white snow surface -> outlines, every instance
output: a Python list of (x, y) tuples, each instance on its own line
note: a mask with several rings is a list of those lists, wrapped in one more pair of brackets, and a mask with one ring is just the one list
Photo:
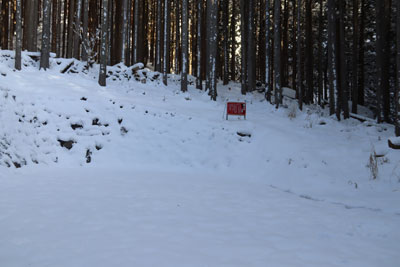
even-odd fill
[[(72, 60), (51, 58), (49, 71), (38, 70), (38, 64), (23, 52), (23, 71), (14, 71), (13, 51), (0, 51), (0, 266), (10, 267), (31, 266), (98, 266), (387, 266), (400, 267), (400, 152), (387, 148), (387, 140), (393, 136), (393, 126), (350, 119), (340, 122), (327, 115), (328, 111), (310, 105), (300, 112), (290, 98), (285, 100), (285, 108), (276, 109), (265, 101), (263, 94), (255, 92), (244, 96), (240, 95), (240, 84), (218, 85), (218, 102), (209, 101), (208, 93), (195, 89), (192, 76), (188, 93), (180, 93), (179, 77), (171, 74), (167, 88), (159, 81), (158, 74), (146, 69), (139, 72), (135, 80), (130, 68), (120, 65), (108, 68), (112, 73), (105, 88), (97, 85), (98, 66), (83, 74), (83, 63), (74, 61), (74, 73), (60, 73)], [(226, 101), (247, 101), (247, 119), (231, 116), (227, 122), (224, 115)], [(380, 155), (374, 161), (378, 170), (378, 177), (372, 180), (370, 155)], [(60, 146), (60, 141), (74, 141), (71, 150)], [(238, 132), (251, 136), (238, 136)]]

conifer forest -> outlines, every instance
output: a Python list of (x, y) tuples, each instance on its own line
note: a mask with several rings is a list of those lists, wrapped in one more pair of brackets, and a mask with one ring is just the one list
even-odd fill
[[(352, 113), (357, 114), (358, 105), (366, 106), (374, 111), (377, 121), (394, 123), (398, 122), (398, 100), (400, 63), (398, 2), (389, 0), (295, 0), (224, 0), (191, 1), (185, 0), (170, 1), (164, 0), (1, 0), (0, 49), (37, 51), (41, 52), (41, 67), (45, 69), (48, 65), (49, 53), (55, 53), (56, 57), (73, 58), (88, 61), (89, 66), (95, 62), (101, 63), (102, 67), (99, 79), (101, 86), (106, 84), (106, 66), (122, 62), (128, 66), (141, 62), (145, 65), (150, 64), (163, 75), (163, 82), (167, 84), (167, 73), (182, 74), (182, 91), (187, 90), (187, 74), (197, 77), (196, 88), (207, 90), (214, 101), (218, 95), (217, 80), (221, 80), (226, 84), (230, 81), (240, 82), (242, 95), (255, 90), (264, 90), (266, 98), (278, 107), (281, 101), (282, 87), (295, 88), (300, 110), (303, 104), (316, 103), (322, 106), (329, 105), (330, 113), (345, 119)], [(17, 59), (16, 69), (20, 64)], [(400, 134), (399, 125), (396, 131)]]
[(119, 267), (123, 266), (200, 267), (400, 267), (400, 0), (0, 0), (0, 267)]

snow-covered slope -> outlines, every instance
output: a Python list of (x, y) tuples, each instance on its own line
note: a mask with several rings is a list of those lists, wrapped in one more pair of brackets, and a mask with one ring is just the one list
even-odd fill
[[(75, 62), (72, 71), (60, 74), (72, 61), (52, 58), (50, 70), (38, 71), (38, 64), (25, 54), (23, 71), (13, 71), (13, 52), (0, 50), (0, 209), (0, 263), (5, 262), (5, 266), (158, 266), (265, 266), (268, 262), (273, 266), (395, 266), (400, 262), (400, 153), (387, 148), (387, 140), (393, 133), (392, 126), (350, 120), (339, 122), (326, 115), (326, 111), (312, 106), (300, 113), (291, 99), (285, 99), (286, 108), (276, 109), (265, 101), (262, 94), (256, 93), (242, 96), (238, 84), (218, 85), (218, 102), (210, 101), (207, 92), (196, 90), (192, 84), (186, 94), (179, 91), (179, 77), (172, 75), (168, 88), (159, 83), (158, 74), (145, 69), (132, 76), (132, 69), (121, 65), (112, 67), (106, 89), (97, 85), (98, 65), (87, 72), (81, 62)], [(225, 121), (225, 103), (228, 99), (246, 101), (248, 110), (247, 120), (232, 117)], [(372, 180), (371, 165), (377, 165), (377, 178)]]

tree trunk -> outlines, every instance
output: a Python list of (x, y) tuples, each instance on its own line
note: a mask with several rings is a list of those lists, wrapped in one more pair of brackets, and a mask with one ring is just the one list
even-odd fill
[(210, 25), (210, 30), (211, 36), (209, 44), (210, 54), (210, 69), (209, 67), (210, 75), (210, 96), (212, 100), (216, 101), (217, 95), (217, 80), (216, 61), (217, 57), (218, 35), (218, 5), (217, 0), (209, 0), (210, 6), (209, 5), (210, 11), (210, 19), (209, 17)]
[(58, 34), (57, 28), (59, 24), (58, 21), (58, 9), (60, 8), (59, 4), (60, 4), (58, 0), (52, 0), (53, 4), (52, 17), (52, 23), (51, 28), (52, 26), (51, 37), (52, 41), (51, 42), (51, 51), (56, 53), (57, 49), (57, 32)]
[(275, 102), (276, 108), (278, 108), (282, 100), (281, 76), (281, 18), (280, 20), (281, 14), (281, 0), (275, 0), (274, 5), (274, 10), (275, 8), (274, 15), (274, 70), (275, 92)]
[(302, 91), (303, 85), (303, 80), (302, 63), (303, 65), (302, 59), (303, 61), (302, 54), (302, 38), (301, 21), (301, 12), (302, 4), (301, 0), (298, 0), (297, 13), (297, 65), (297, 88), (298, 99), (299, 109), (302, 110), (303, 104), (303, 89)]
[(128, 23), (128, 18), (127, 14), (128, 10), (128, 0), (123, 0), (122, 3), (122, 12), (123, 12), (122, 16), (122, 20), (121, 39), (121, 49), (120, 47), (121, 53), (121, 57), (120, 55), (121, 60), (120, 61), (126, 65), (127, 65), (126, 59), (125, 57), (126, 53), (125, 52), (126, 48), (127, 32), (129, 21)]
[(62, 49), (62, 57), (67, 57), (67, 41), (68, 33), (67, 20), (69, 8), (68, 10), (68, 4), (66, 0), (64, 3), (63, 26), (63, 30), (62, 43), (63, 44)]
[(358, 21), (358, 15), (359, 1), (357, 0), (353, 0), (353, 43), (352, 74), (352, 111), (353, 113), (357, 113), (358, 98), (358, 47), (359, 37), (358, 30), (359, 32)]
[(74, 36), (73, 47), (74, 45), (73, 52), (73, 57), (79, 60), (80, 58), (80, 43), (81, 23), (81, 16), (82, 0), (77, 0), (76, 5), (76, 12), (74, 26)]
[(340, 69), (341, 103), (341, 107), (342, 105), (344, 119), (348, 119), (349, 118), (349, 114), (348, 95), (347, 70), (345, 44), (346, 40), (345, 39), (345, 27), (344, 22), (345, 4), (344, 0), (339, 0), (339, 6), (340, 4), (339, 10), (340, 18), (339, 16), (340, 26), (340, 49), (339, 47), (340, 53), (339, 55), (340, 59)]
[(324, 75), (323, 70), (323, 42), (322, 38), (323, 30), (323, 0), (320, 0), (319, 4), (320, 6), (319, 14), (318, 33), (318, 105), (322, 106), (321, 105), (321, 101), (323, 96), (323, 79)]
[(247, 39), (248, 35), (247, 30), (246, 24), (247, 26), (247, 0), (240, 0), (241, 18), (241, 92), (244, 96), (248, 91), (247, 86), (247, 50), (248, 52), (247, 45)]
[(74, 21), (73, 23), (74, 16), (75, 4), (75, 0), (69, 0), (69, 9), (68, 14), (69, 12), (68, 23), (68, 31), (67, 50), (67, 58), (71, 58), (73, 55), (73, 49), (74, 31), (74, 25), (73, 27)]
[(330, 115), (335, 114), (335, 94), (337, 90), (337, 83), (336, 62), (336, 53), (337, 53), (335, 44), (336, 40), (336, 5), (335, 0), (328, 0), (328, 60), (329, 96)]
[(231, 71), (230, 76), (231, 80), (234, 81), (236, 80), (236, 20), (235, 18), (236, 14), (235, 9), (236, 11), (236, 0), (232, 0), (232, 6), (231, 25), (231, 50), (230, 73)]
[(56, 38), (56, 55), (57, 57), (61, 57), (62, 56), (61, 53), (61, 36), (62, 32), (61, 30), (62, 22), (61, 18), (62, 10), (62, 1), (55, 0), (58, 2), (57, 15), (57, 19)]
[(266, 98), (270, 103), (271, 101), (271, 90), (272, 90), (270, 82), (270, 57), (271, 55), (270, 38), (271, 40), (270, 33), (271, 20), (270, 15), (270, 0), (266, 0), (265, 11), (266, 17), (265, 38), (266, 47), (265, 48), (265, 53), (266, 57), (265, 62), (266, 64), (265, 69), (266, 67), (265, 76), (265, 84), (266, 88), (265, 89)]
[[(155, 70), (160, 72), (161, 70), (161, 40), (162, 20), (162, 2), (161, 0), (157, 0), (157, 28), (156, 47), (157, 45), (156, 52), (156, 63)], [(139, 44), (137, 43), (136, 43), (137, 45)]]
[(197, 0), (197, 71), (196, 84), (196, 88), (202, 90), (202, 72), (201, 74), (202, 51), (201, 47), (202, 41), (202, 19), (203, 5), (202, 0)]
[(167, 83), (168, 78), (170, 58), (169, 54), (170, 50), (170, 1), (168, 0), (164, 0), (164, 41), (163, 62), (163, 82), (166, 86), (168, 82)]
[(312, 1), (310, 0), (306, 0), (305, 12), (306, 24), (306, 55), (305, 59), (306, 71), (306, 85), (305, 99), (304, 99), (306, 104), (312, 103), (313, 101), (313, 93), (314, 88), (313, 83), (313, 51), (312, 28)]
[(180, 73), (181, 67), (180, 62), (181, 64), (181, 60), (180, 39), (181, 39), (180, 36), (181, 25), (180, 18), (181, 11), (180, 10), (180, 0), (175, 0), (176, 4), (175, 9), (176, 28), (175, 37), (176, 42), (175, 51), (175, 72), (176, 74)]
[(100, 62), (99, 84), (101, 86), (106, 86), (106, 81), (107, 53), (107, 47), (108, 43), (107, 42), (108, 22), (108, 0), (102, 0), (103, 6), (102, 18), (101, 31), (101, 41)]
[(229, 1), (222, 1), (222, 14), (223, 26), (222, 31), (223, 29), (223, 64), (224, 68), (223, 73), (223, 84), (226, 85), (229, 83), (229, 59), (228, 46), (229, 26), (228, 28), (229, 20)]
[(21, 39), (22, 35), (22, 29), (21, 25), (22, 23), (22, 19), (21, 10), (22, 12), (21, 5), (21, 1), (23, 0), (17, 0), (16, 3), (16, 37), (15, 56), (15, 69), (20, 70), (21, 70), (21, 55), (22, 43)]
[(2, 3), (1, 9), (2, 17), (1, 25), (2, 39), (0, 40), (1, 42), (0, 44), (2, 49), (8, 49), (8, 45), (9, 33), (9, 15), (10, 17), (9, 10), (9, 1), (3, 0)]
[(42, 41), (41, 53), (40, 64), (40, 69), (42, 69), (42, 67), (45, 71), (49, 66), (50, 44), (50, 35), (51, 13), (51, 4), (50, 0), (43, 0), (43, 20)]
[(23, 40), (23, 47), (24, 51), (25, 49), (29, 51), (37, 51), (37, 47), (35, 45), (35, 40), (37, 32), (37, 14), (36, 16), (37, 10), (37, 6), (38, 0), (28, 0), (30, 1), (25, 1), (24, 14)]
[(115, 8), (115, 12), (109, 11), (112, 15), (115, 21), (111, 20), (110, 19), (111, 32), (112, 36), (111, 41), (111, 52), (112, 50), (111, 57), (111, 65), (114, 65), (123, 62), (122, 57), (123, 59), (123, 46), (124, 24), (124, 1), (126, 0), (116, 0), (115, 3), (116, 3)]
[(82, 51), (81, 56), (83, 61), (88, 61), (88, 51), (89, 47), (88, 40), (88, 24), (89, 20), (88, 13), (89, 5), (88, 1), (90, 0), (83, 0), (83, 15), (82, 34)]
[(247, 91), (254, 91), (256, 88), (256, 74), (255, 70), (256, 66), (256, 56), (255, 33), (255, 27), (254, 16), (255, 18), (254, 11), (255, 1), (253, 0), (248, 0), (248, 17), (247, 24), (248, 30), (248, 35), (247, 58)]
[(364, 43), (365, 21), (365, 0), (361, 0), (361, 14), (359, 32), (359, 54), (358, 58), (359, 62), (359, 69), (358, 92), (358, 104), (360, 105), (364, 105), (364, 79), (365, 75), (364, 66), (364, 52), (365, 48)]
[(188, 0), (183, 0), (182, 3), (182, 64), (181, 85), (181, 91), (186, 93), (188, 84), (187, 80), (188, 70)]
[[(139, 1), (141, 0), (134, 0), (134, 16), (133, 37), (133, 54), (132, 61), (133, 59), (133, 64), (136, 64), (138, 61), (138, 49), (139, 43), (138, 45), (139, 33)], [(159, 46), (161, 45), (159, 40), (160, 36), (159, 31), (160, 33), (161, 22), (160, 13), (157, 13), (157, 35), (156, 40), (157, 46), (156, 50), (157, 50), (156, 56), (156, 60), (158, 61), (160, 56), (160, 48)], [(161, 0), (157, 0), (157, 11), (161, 13)]]
[(284, 10), (283, 15), (281, 41), (282, 39), (281, 52), (281, 80), (282, 86), (286, 86), (288, 85), (287, 80), (288, 82), (288, 25), (289, 15), (288, 0), (284, 0)]
[(380, 124), (383, 120), (389, 121), (389, 115), (387, 110), (387, 106), (385, 102), (386, 95), (389, 90), (388, 75), (389, 71), (388, 64), (388, 45), (387, 47), (389, 29), (388, 27), (389, 15), (386, 11), (389, 4), (390, 0), (381, 0), (376, 2), (377, 20), (376, 27), (377, 45), (376, 49), (377, 67), (377, 93), (376, 91), (377, 99), (377, 120)]
[(126, 23), (125, 36), (125, 51), (124, 53), (125, 65), (129, 66), (130, 64), (131, 66), (131, 59), (130, 55), (131, 47), (131, 27), (132, 29), (131, 17), (132, 1), (127, 1), (127, 8), (126, 12), (127, 19)]
[(397, 54), (396, 56), (397, 68), (396, 79), (397, 77), (396, 88), (396, 96), (395, 100), (396, 112), (395, 134), (396, 136), (400, 136), (400, 1), (397, 1), (397, 5), (396, 6), (397, 10), (396, 27), (396, 37), (397, 41), (396, 42)]
[(292, 1), (292, 17), (293, 15), (292, 24), (292, 40), (291, 38), (292, 46), (292, 80), (291, 78), (292, 83), (291, 87), (295, 90), (297, 89), (296, 78), (297, 80), (297, 35), (296, 31), (297, 21), (296, 23), (297, 17), (296, 13), (297, 11), (297, 6), (296, 1)]

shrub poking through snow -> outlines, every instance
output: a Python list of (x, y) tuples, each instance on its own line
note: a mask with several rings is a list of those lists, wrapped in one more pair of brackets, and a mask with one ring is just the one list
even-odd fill
[(377, 179), (378, 175), (378, 164), (377, 155), (374, 147), (372, 147), (372, 150), (369, 157), (369, 161), (368, 166), (370, 170), (371, 177), (373, 180)]

